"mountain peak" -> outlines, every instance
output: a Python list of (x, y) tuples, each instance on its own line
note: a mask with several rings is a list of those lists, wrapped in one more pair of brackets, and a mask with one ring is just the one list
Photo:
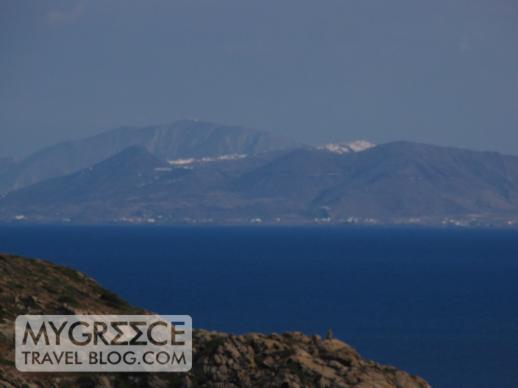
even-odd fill
[(187, 119), (168, 124), (139, 127), (125, 127), (112, 130), (82, 140), (65, 142), (45, 148), (2, 170), (0, 162), (0, 191), (12, 191), (51, 178), (61, 176), (79, 171), (109, 158), (132, 146), (144, 147), (156, 158), (163, 161), (168, 160), (214, 158), (226, 155), (251, 155), (300, 147), (300, 143), (263, 131), (241, 127), (224, 125), (192, 119)]
[(246, 223), (259, 218), (264, 222), (305, 223), (323, 219), (338, 223), (350, 220), (357, 222), (441, 224), (447, 220), (470, 225), (514, 225), (518, 218), (518, 158), (489, 153), (405, 142), (394, 142), (367, 148), (352, 147), (342, 154), (333, 151), (308, 148), (246, 157), (232, 154), (215, 158), (174, 159), (168, 163), (151, 154), (145, 147), (131, 146), (102, 162), (73, 174), (54, 179), (11, 193), (0, 200), (0, 220), (18, 220), (20, 215), (29, 220), (50, 222), (66, 218), (75, 222), (146, 222), (151, 219), (170, 224), (187, 222)]
[(361, 152), (367, 150), (376, 146), (376, 145), (368, 141), (364, 140), (357, 140), (352, 142), (330, 143), (326, 144), (316, 147), (321, 150), (325, 150), (331, 152), (339, 154), (343, 154), (357, 152)]

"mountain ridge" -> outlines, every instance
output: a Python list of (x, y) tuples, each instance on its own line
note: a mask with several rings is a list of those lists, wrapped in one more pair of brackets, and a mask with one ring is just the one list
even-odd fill
[(79, 140), (62, 142), (39, 150), (14, 164), (0, 176), (0, 192), (16, 190), (46, 179), (64, 175), (81, 170), (110, 157), (128, 147), (136, 145), (144, 146), (155, 156), (163, 160), (193, 157), (208, 157), (226, 154), (250, 154), (299, 147), (300, 143), (263, 131), (234, 126), (230, 126), (195, 120), (181, 120), (170, 124), (140, 127), (123, 127), (103, 132), (99, 134)]
[(143, 147), (131, 147), (112, 157), (77, 173), (48, 180), (8, 194), (0, 200), (0, 220), (7, 222), (19, 216), (35, 222), (116, 223), (157, 223), (170, 224), (193, 223), (239, 224), (256, 223), (302, 224), (311, 223), (358, 223), (447, 225), (452, 224), (477, 226), (492, 225), (514, 225), (518, 218), (518, 157), (409, 142), (391, 142), (354, 153), (338, 153), (315, 148), (304, 148), (262, 153), (244, 158), (226, 159), (175, 165), (158, 159)]

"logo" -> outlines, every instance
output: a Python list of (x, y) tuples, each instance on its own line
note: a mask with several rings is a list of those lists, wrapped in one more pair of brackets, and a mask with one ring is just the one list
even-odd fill
[(151, 315), (21, 315), (15, 320), (16, 368), (23, 372), (186, 372), (192, 368), (192, 321), (189, 315), (169, 315), (165, 316)]

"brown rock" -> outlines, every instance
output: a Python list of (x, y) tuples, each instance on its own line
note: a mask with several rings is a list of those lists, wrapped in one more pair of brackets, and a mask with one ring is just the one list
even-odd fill
[(14, 343), (13, 322), (17, 315), (36, 310), (46, 314), (67, 314), (79, 312), (101, 314), (142, 314), (146, 311), (131, 306), (117, 296), (99, 286), (95, 281), (76, 271), (39, 260), (31, 260), (0, 254), (0, 345), (0, 387), (22, 387), (55, 388), (64, 386), (93, 387), (206, 387), (236, 388), (241, 387), (272, 387), (305, 388), (309, 387), (416, 388), (429, 388), (428, 384), (423, 380), (392, 367), (384, 366), (363, 358), (350, 346), (334, 338), (322, 340), (319, 336), (308, 336), (298, 332), (269, 335), (254, 333), (239, 336), (196, 329), (193, 334), (193, 369), (187, 374), (82, 374), (40, 375), (19, 373), (14, 366)]

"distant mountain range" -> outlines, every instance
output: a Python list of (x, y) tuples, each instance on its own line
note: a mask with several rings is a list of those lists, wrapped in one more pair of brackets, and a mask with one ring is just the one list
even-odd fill
[(2, 164), (9, 162), (0, 160), (0, 192), (12, 191), (47, 179), (75, 172), (104, 160), (132, 146), (142, 146), (159, 159), (164, 160), (187, 158), (210, 157), (228, 154), (252, 154), (300, 146), (298, 143), (273, 135), (268, 132), (232, 126), (227, 126), (193, 120), (182, 120), (172, 124), (137, 128), (129, 127), (116, 129), (82, 140), (61, 143), (45, 148), (10, 166), (8, 171), (2, 171)]
[[(7, 193), (0, 201), (0, 220), (4, 222), (142, 223), (163, 224), (192, 223), (244, 224), (251, 223), (286, 224), (328, 223), (381, 224), (460, 225), (466, 226), (515, 225), (518, 221), (518, 157), (502, 155), (494, 152), (480, 152), (406, 142), (396, 142), (375, 146), (367, 142), (308, 147), (293, 141), (278, 138), (264, 132), (191, 121), (183, 121), (169, 126), (134, 129), (121, 129), (78, 142), (66, 143), (48, 148), (8, 168), (8, 174), (18, 173), (17, 185), (23, 186), (32, 179), (39, 182)], [(42, 179), (49, 175), (55, 178)]]

